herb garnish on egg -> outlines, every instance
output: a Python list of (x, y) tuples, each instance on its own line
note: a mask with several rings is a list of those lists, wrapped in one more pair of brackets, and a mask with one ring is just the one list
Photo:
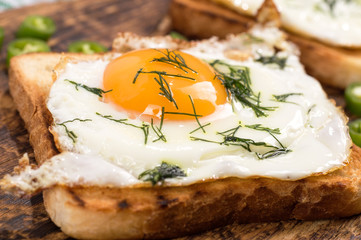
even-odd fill
[(243, 105), (249, 107), (253, 110), (257, 117), (265, 117), (269, 115), (264, 111), (274, 111), (276, 107), (269, 107), (261, 106), (260, 99), (260, 92), (257, 94), (254, 93), (251, 87), (250, 71), (248, 67), (231, 65), (219, 60), (215, 60), (209, 64), (219, 73), (216, 76), (223, 84), (227, 90), (228, 97), (232, 97), (236, 99)]
[(258, 62), (259, 62), (263, 64), (264, 65), (270, 64), (274, 64), (278, 65), (280, 69), (284, 69), (286, 65), (287, 59), (287, 57), (280, 57), (276, 55), (276, 52), (274, 55), (270, 56), (265, 56), (259, 55), (261, 56), (253, 61)]
[[(164, 142), (167, 142), (166, 138), (163, 133), (162, 134), (161, 128), (162, 125), (159, 126), (161, 127), (156, 126), (155, 126), (153, 122), (154, 122), (153, 117), (151, 120), (151, 126), (153, 130), (156, 134), (158, 137), (159, 138), (152, 141), (155, 142), (161, 140)], [(163, 110), (164, 112), (164, 109)]]
[(276, 95), (272, 95), (274, 99), (273, 100), (278, 102), (289, 103), (294, 104), (298, 105), (297, 104), (293, 102), (287, 101), (287, 98), (291, 96), (301, 96), (304, 94), (300, 93), (288, 93), (286, 94)]
[(134, 77), (133, 84), (135, 83), (140, 73), (147, 74), (157, 74), (158, 76), (158, 80), (155, 76), (154, 79), (160, 86), (159, 90), (161, 91), (159, 94), (165, 97), (171, 102), (174, 104), (177, 109), (178, 109), (178, 106), (174, 98), (173, 99), (173, 94), (168, 83), (165, 79), (164, 76), (175, 77), (179, 78), (183, 78), (187, 79), (194, 80), (194, 78), (192, 78), (178, 74), (170, 74), (166, 72), (160, 71), (148, 71), (150, 72), (143, 71), (142, 72), (143, 68), (141, 68)]
[(189, 72), (184, 69), (185, 68), (195, 73), (198, 73), (187, 65), (183, 57), (179, 54), (174, 51), (170, 51), (169, 49), (166, 49), (166, 53), (163, 52), (156, 49), (155, 50), (163, 54), (165, 57), (158, 58), (154, 58), (152, 61), (162, 62), (165, 63), (170, 64), (182, 70), (186, 73), (188, 73)]
[(276, 134), (280, 134), (280, 129), (278, 128), (273, 129), (266, 127), (265, 127), (260, 124), (255, 124), (251, 125), (245, 125), (245, 127), (250, 128), (256, 130), (262, 131), (266, 131), (270, 133)]
[[(327, 12), (331, 15), (329, 16), (335, 17), (335, 8), (338, 2), (340, 2), (340, 0), (324, 0), (321, 2), (317, 3), (314, 7), (314, 9), (318, 11), (325, 12), (325, 10), (322, 6), (322, 2), (323, 3), (327, 6), (324, 7), (327, 7)], [(358, 2), (360, 1), (350, 0), (341, 0), (347, 4), (353, 2)]]
[(116, 119), (114, 118), (110, 115), (103, 115), (97, 112), (96, 113), (97, 115), (109, 120), (126, 125), (141, 129), (143, 131), (145, 139), (145, 144), (146, 144), (148, 140), (149, 130), (149, 125), (143, 122), (141, 126), (138, 126), (127, 122), (128, 120), (127, 118), (123, 119)]
[(63, 80), (66, 81), (74, 85), (77, 91), (79, 86), (80, 87), (100, 97), (101, 98), (103, 97), (102, 94), (107, 93), (113, 91), (111, 90), (105, 91), (99, 88), (93, 88), (86, 85), (75, 82), (68, 79)]
[[(222, 132), (218, 132), (219, 135), (223, 136), (223, 141), (221, 142), (214, 141), (200, 138), (191, 136), (191, 140), (196, 141), (201, 141), (220, 144), (221, 145), (226, 145), (239, 146), (243, 148), (249, 152), (254, 152), (259, 160), (275, 157), (292, 151), (284, 146), (273, 134), (280, 134), (280, 130), (278, 128), (274, 129), (268, 128), (269, 127), (264, 127), (260, 124), (248, 125), (243, 126), (249, 128), (259, 131), (264, 131), (271, 135), (277, 142), (280, 146), (276, 146), (268, 144), (264, 142), (257, 142), (251, 139), (247, 138), (241, 138), (235, 136), (236, 132), (242, 127), (243, 127), (241, 123), (236, 127)], [(251, 146), (252, 147), (263, 147), (267, 149), (271, 148), (271, 150), (262, 153), (252, 150)]]
[(68, 136), (73, 142), (74, 144), (76, 141), (77, 135), (72, 131), (68, 129), (68, 127), (64, 124), (77, 121), (84, 122), (89, 121), (93, 121), (90, 119), (83, 119), (75, 118), (75, 119), (62, 122), (63, 123), (59, 123), (56, 125), (63, 126), (66, 132), (66, 133)]
[(152, 183), (152, 185), (154, 185), (158, 183), (163, 183), (166, 178), (185, 177), (186, 175), (184, 171), (179, 167), (175, 165), (173, 165), (163, 161), (160, 166), (158, 166), (153, 169), (147, 170), (140, 174), (138, 178), (139, 179), (143, 179), (143, 181), (148, 181)]

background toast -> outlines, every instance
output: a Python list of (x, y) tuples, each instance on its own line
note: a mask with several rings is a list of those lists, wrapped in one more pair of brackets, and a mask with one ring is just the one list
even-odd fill
[[(228, 33), (237, 33), (246, 31), (251, 26), (255, 24), (255, 19), (241, 14), (207, 0), (173, 0), (170, 9), (170, 14), (172, 21), (172, 25), (175, 30), (192, 38), (207, 38), (213, 36), (225, 37)], [(289, 39), (298, 45), (301, 52), (300, 59), (308, 73), (323, 83), (335, 87), (344, 88), (351, 83), (361, 80), (361, 49), (349, 49), (331, 46), (315, 40), (288, 32)]]

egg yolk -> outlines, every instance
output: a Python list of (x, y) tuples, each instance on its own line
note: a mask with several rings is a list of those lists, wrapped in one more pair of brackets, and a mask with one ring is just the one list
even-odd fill
[(175, 120), (194, 119), (196, 114), (198, 118), (204, 117), (211, 114), (215, 111), (217, 106), (226, 103), (227, 99), (227, 94), (225, 89), (220, 80), (216, 78), (215, 72), (208, 64), (193, 56), (177, 50), (159, 49), (146, 49), (142, 50), (138, 50), (127, 53), (111, 61), (105, 69), (103, 81), (104, 90), (112, 90), (105, 95), (106, 99), (114, 103), (127, 112), (130, 117), (139, 117), (148, 121), (151, 118), (160, 119), (163, 114), (163, 120)]

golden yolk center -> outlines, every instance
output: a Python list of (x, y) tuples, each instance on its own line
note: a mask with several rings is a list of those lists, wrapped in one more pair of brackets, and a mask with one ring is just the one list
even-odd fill
[(127, 112), (131, 117), (140, 117), (144, 119), (155, 118), (159, 119), (163, 116), (164, 120), (173, 120), (194, 119), (195, 112), (198, 118), (212, 114), (218, 105), (224, 104), (227, 100), (227, 94), (225, 89), (221, 82), (215, 76), (215, 72), (208, 64), (193, 56), (176, 50), (160, 49), (146, 49), (144, 50), (138, 50), (127, 53), (115, 59), (109, 63), (104, 72), (103, 84), (105, 90), (113, 90), (105, 95), (107, 99), (114, 103)]

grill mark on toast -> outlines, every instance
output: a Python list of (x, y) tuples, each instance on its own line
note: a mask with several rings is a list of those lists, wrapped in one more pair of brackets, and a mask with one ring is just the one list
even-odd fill
[(70, 189), (68, 188), (67, 190), (70, 195), (71, 195), (73, 199), (77, 204), (78, 206), (83, 207), (85, 206), (85, 202), (75, 193)]
[(120, 201), (117, 205), (119, 208), (123, 210), (129, 208), (130, 206), (130, 205), (125, 198), (124, 200)]
[(178, 198), (170, 199), (165, 198), (163, 195), (159, 195), (157, 198), (157, 200), (158, 198), (157, 203), (160, 207), (160, 208), (164, 208), (169, 207), (167, 206), (173, 203), (178, 202), (179, 199)]

